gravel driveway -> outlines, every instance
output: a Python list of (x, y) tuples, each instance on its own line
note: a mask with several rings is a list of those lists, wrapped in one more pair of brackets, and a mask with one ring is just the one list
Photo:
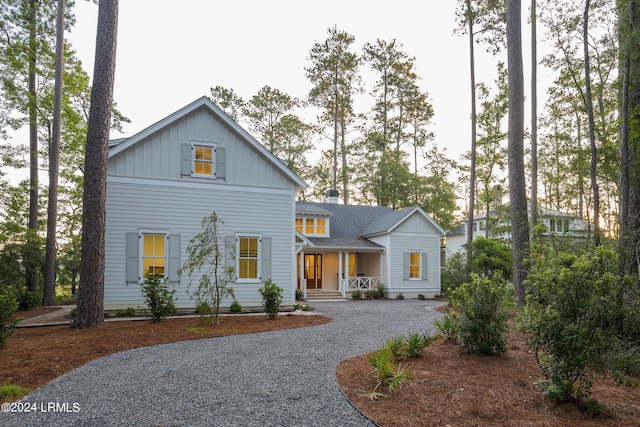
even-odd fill
[(335, 368), (341, 361), (377, 349), (386, 338), (402, 333), (433, 331), (432, 320), (440, 314), (433, 308), (441, 303), (416, 300), (391, 301), (319, 302), (313, 304), (316, 311), (334, 319), (331, 323), (314, 327), (182, 342), (129, 350), (101, 358), (60, 377), (32, 393), (21, 401), (36, 413), (0, 413), (0, 426), (323, 426), (370, 426), (375, 425), (352, 407), (340, 391), (335, 378)]

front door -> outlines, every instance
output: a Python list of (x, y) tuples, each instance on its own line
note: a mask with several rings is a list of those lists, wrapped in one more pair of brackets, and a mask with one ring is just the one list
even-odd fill
[(307, 289), (322, 289), (322, 254), (304, 254), (304, 277), (306, 280), (307, 285)]

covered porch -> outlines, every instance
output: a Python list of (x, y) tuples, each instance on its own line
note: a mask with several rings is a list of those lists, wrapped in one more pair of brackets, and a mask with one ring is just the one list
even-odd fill
[(358, 290), (365, 292), (369, 290), (376, 290), (382, 284), (383, 270), (383, 250), (360, 249), (354, 250), (339, 250), (308, 246), (300, 248), (297, 255), (297, 288), (301, 290), (304, 298), (311, 294), (317, 297), (323, 293), (336, 295), (340, 294), (342, 298), (349, 298), (352, 292)]

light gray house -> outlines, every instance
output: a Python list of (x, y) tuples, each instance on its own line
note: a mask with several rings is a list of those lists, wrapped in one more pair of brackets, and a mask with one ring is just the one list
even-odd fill
[(363, 294), (368, 290), (376, 289), (383, 283), (386, 296), (394, 298), (401, 294), (407, 298), (415, 298), (420, 295), (429, 298), (441, 293), (440, 270), (440, 241), (445, 231), (418, 206), (395, 212), (388, 207), (346, 205), (334, 203), (320, 203), (298, 202), (296, 206), (296, 217), (298, 278), (297, 285), (306, 297), (316, 298), (331, 295), (348, 299), (353, 291), (360, 290)]
[(220, 235), (235, 239), (233, 262), (236, 275), (231, 278), (236, 297), (243, 306), (260, 306), (262, 300), (258, 290), (268, 278), (284, 289), (283, 305), (292, 305), (295, 299), (296, 272), (293, 267), (295, 236), (294, 224), (296, 195), (307, 184), (207, 98), (202, 97), (130, 138), (112, 142), (108, 158), (104, 306), (106, 310), (144, 305), (140, 284), (149, 273), (163, 274), (175, 287), (177, 308), (192, 308), (196, 305), (187, 292), (187, 278), (178, 278), (177, 269), (186, 259), (186, 249), (191, 239), (202, 230), (200, 221), (214, 210), (221, 220)]
[[(176, 306), (181, 309), (193, 309), (196, 304), (188, 292), (188, 278), (177, 276), (178, 269), (185, 262), (189, 241), (202, 231), (201, 220), (214, 211), (222, 222), (218, 230), (227, 250), (226, 265), (234, 269), (229, 281), (240, 304), (245, 307), (259, 307), (263, 303), (258, 290), (269, 278), (284, 290), (283, 305), (293, 305), (297, 290), (338, 293), (339, 298), (349, 297), (353, 289), (369, 290), (384, 284), (390, 297), (403, 293), (406, 298), (421, 296), (429, 297), (440, 293), (440, 238), (445, 232), (423, 211), (417, 207), (395, 212), (390, 208), (340, 205), (336, 203), (296, 203), (296, 196), (307, 184), (207, 98), (202, 97), (130, 138), (112, 141), (108, 155), (104, 309), (109, 310), (130, 307), (145, 307), (140, 285), (149, 274), (162, 274), (175, 290)], [(229, 299), (222, 303), (223, 308), (231, 303)]]
[[(570, 241), (583, 241), (589, 237), (590, 233), (589, 223), (574, 215), (540, 206), (537, 220), (545, 227), (545, 231), (541, 233), (540, 238), (545, 239), (561, 238)], [(508, 205), (503, 205), (490, 211), (488, 217), (485, 211), (474, 216), (472, 241), (482, 236), (510, 243), (511, 235), (511, 229)], [(466, 253), (464, 246), (467, 242), (467, 224), (463, 223), (446, 234), (446, 253), (447, 259), (456, 253)], [(531, 208), (529, 204), (529, 217), (531, 217)]]

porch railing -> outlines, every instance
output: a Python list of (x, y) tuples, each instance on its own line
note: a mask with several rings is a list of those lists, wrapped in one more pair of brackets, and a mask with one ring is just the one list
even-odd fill
[(379, 277), (351, 277), (340, 280), (340, 289), (344, 296), (346, 296), (346, 293), (357, 290), (361, 290), (365, 291), (370, 290), (376, 290), (380, 285), (381, 281)]

